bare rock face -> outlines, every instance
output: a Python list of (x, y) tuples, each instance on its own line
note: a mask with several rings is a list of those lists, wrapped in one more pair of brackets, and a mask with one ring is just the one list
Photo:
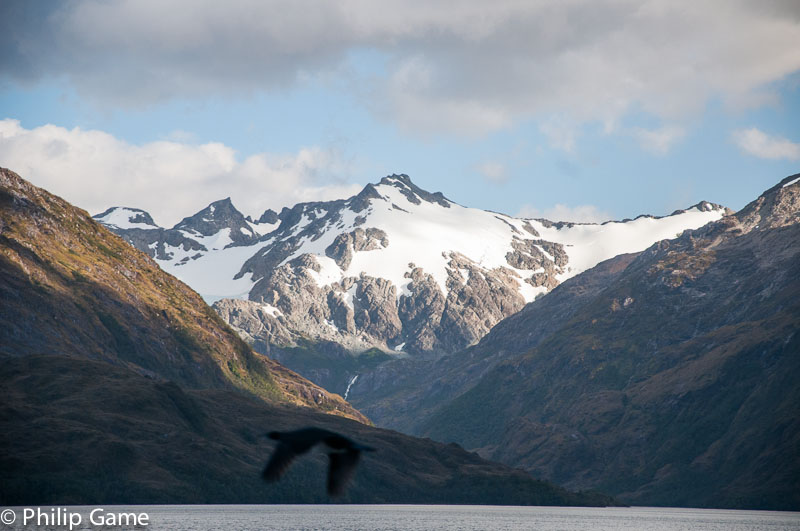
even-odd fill
[(263, 286), (264, 294), (262, 301), (277, 309), (284, 315), (289, 315), (300, 324), (307, 326), (318, 326), (329, 319), (330, 314), (323, 291), (319, 288), (310, 272), (318, 272), (320, 268), (313, 256), (309, 255), (303, 255), (275, 269), (272, 275), (266, 279)]
[(396, 289), (392, 283), (385, 279), (362, 275), (359, 280), (355, 303), (355, 322), (357, 329), (363, 330), (367, 335), (378, 338), (385, 338), (385, 342), (391, 342), (401, 333), (402, 325), (398, 315)]
[(355, 288), (355, 279), (351, 278), (346, 278), (343, 282), (343, 286), (341, 290), (334, 289), (328, 292), (327, 297), (327, 303), (331, 313), (331, 319), (335, 327), (347, 334), (356, 334), (354, 306), (348, 304), (344, 297), (351, 287)]
[(486, 334), (497, 322), (521, 309), (525, 303), (524, 298), (519, 294), (517, 276), (510, 270), (499, 268), (487, 271), (480, 268), (472, 261), (457, 253), (451, 253), (450, 268), (449, 289), (439, 326), (441, 350), (448, 351), (460, 349), (474, 343)]
[[(134, 228), (125, 231), (124, 236), (135, 248), (146, 250), (153, 258), (163, 260), (171, 260), (175, 254), (171, 249), (180, 249), (187, 252), (195, 252), (195, 256), (208, 250), (205, 246), (193, 239), (187, 237), (180, 232), (161, 228), (146, 230)], [(192, 259), (187, 257), (184, 260)]]
[(401, 296), (398, 306), (398, 314), (404, 325), (408, 351), (433, 351), (438, 342), (437, 334), (440, 329), (441, 318), (445, 303), (445, 298), (432, 276), (424, 273), (421, 268), (414, 268), (409, 275), (411, 281), (408, 286), (409, 293)]
[(279, 314), (269, 307), (249, 301), (234, 299), (224, 299), (214, 304), (214, 309), (222, 319), (233, 327), (243, 339), (252, 345), (256, 351), (264, 354), (271, 355), (271, 344), (291, 344), (296, 340), (296, 336), (281, 321)]
[(563, 273), (568, 261), (568, 257), (562, 244), (541, 240), (524, 240), (515, 237), (512, 241), (513, 251), (507, 254), (506, 258), (509, 265), (518, 269), (527, 269), (535, 272), (525, 281), (535, 287), (546, 287), (549, 291), (559, 284), (556, 275)]
[(358, 228), (353, 231), (348, 233), (343, 233), (337, 236), (332, 244), (326, 248), (325, 252), (327, 256), (334, 259), (339, 267), (345, 270), (349, 267), (353, 256), (353, 252), (368, 251), (377, 249), (389, 246), (388, 238), (385, 232), (376, 228), (368, 228), (366, 229)]
[(254, 221), (248, 216), (245, 218), (247, 221), (261, 224), (276, 224), (279, 220), (278, 214), (272, 209), (267, 209), (260, 217), (258, 220)]
[(800, 173), (784, 179), (778, 184), (768, 190), (755, 201), (749, 204), (734, 216), (741, 223), (743, 232), (747, 232), (758, 229), (762, 230), (783, 227), (797, 224), (800, 220), (800, 179)]
[[(450, 253), (446, 296), (433, 276), (414, 266), (406, 276), (409, 281), (402, 294), (398, 295), (396, 286), (388, 280), (363, 274), (321, 287), (314, 276), (322, 270), (315, 256), (304, 254), (276, 268), (260, 282), (256, 301), (218, 301), (213, 307), (252, 344), (295, 345), (300, 338), (316, 341), (334, 341), (358, 351), (376, 347), (385, 351), (401, 353), (438, 353), (451, 352), (475, 343), (498, 322), (521, 309), (525, 302), (518, 289), (520, 279), (513, 271), (500, 267), (488, 271), (459, 253)], [(386, 240), (379, 231), (356, 229), (330, 246), (332, 259), (346, 257), (348, 250), (384, 245)], [(269, 352), (269, 347), (260, 347), (262, 351)]]
[[(219, 314), (252, 343), (276, 344), (287, 346), (295, 345), (300, 338), (322, 341), (335, 341), (355, 351), (364, 350), (377, 346), (387, 350), (400, 334), (403, 326), (398, 316), (396, 287), (387, 280), (364, 275), (345, 278), (342, 282), (320, 287), (312, 274), (321, 270), (314, 255), (304, 254), (275, 269), (260, 285), (260, 295), (257, 301), (232, 301), (226, 298), (213, 305)], [(260, 350), (270, 351), (266, 346)]]

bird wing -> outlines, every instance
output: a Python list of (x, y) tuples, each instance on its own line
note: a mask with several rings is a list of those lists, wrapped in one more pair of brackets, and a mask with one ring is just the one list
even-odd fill
[(330, 463), (329, 468), (327, 489), (330, 496), (335, 497), (341, 496), (344, 492), (346, 486), (352, 477), (359, 460), (360, 455), (360, 451), (356, 450), (349, 450), (345, 452), (333, 452), (329, 454)]
[(262, 473), (262, 478), (267, 482), (277, 481), (286, 471), (294, 460), (299, 454), (293, 450), (292, 446), (284, 442), (280, 442), (275, 449), (270, 459), (266, 465)]

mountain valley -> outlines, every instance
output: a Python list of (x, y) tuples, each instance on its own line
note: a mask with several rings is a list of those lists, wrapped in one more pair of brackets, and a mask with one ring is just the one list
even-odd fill
[[(441, 195), (418, 190), (406, 176), (390, 176), (343, 202), (299, 205), (256, 223), (248, 220), (259, 243), (227, 243), (230, 253), (252, 254), (233, 275), (252, 283), (238, 298), (217, 299), (213, 308), (255, 348), (344, 395), (379, 425), (460, 445), (574, 489), (599, 489), (634, 504), (787, 509), (800, 507), (796, 454), (800, 453), (796, 386), (800, 289), (798, 263), (798, 176), (788, 177), (736, 214), (707, 202), (665, 218), (644, 217), (599, 226), (516, 219), (456, 205)], [(458, 211), (462, 219), (440, 230), (434, 223), (421, 230), (390, 222), (394, 216), (447, 215)], [(388, 250), (395, 244), (412, 263), (399, 266)], [(453, 227), (466, 227), (484, 246), (460, 237)], [(420, 242), (417, 250), (403, 239)], [(447, 243), (435, 250), (432, 242)]]
[(0, 169), (0, 370), (4, 395), (0, 407), (0, 503), (5, 506), (26, 505), (177, 503), (320, 503), (329, 501), (324, 493), (325, 457), (318, 453), (300, 461), (280, 484), (268, 485), (259, 476), (271, 447), (264, 433), (316, 424), (349, 435), (378, 449), (365, 458), (343, 502), (361, 503), (475, 503), (568, 505), (604, 505), (617, 503), (602, 494), (570, 492), (505, 465), (489, 462), (455, 444), (443, 444), (372, 427), (368, 419), (337, 395), (328, 392), (272, 360), (253, 351), (188, 287), (160, 269), (153, 260), (92, 220), (88, 214), (5, 169)]

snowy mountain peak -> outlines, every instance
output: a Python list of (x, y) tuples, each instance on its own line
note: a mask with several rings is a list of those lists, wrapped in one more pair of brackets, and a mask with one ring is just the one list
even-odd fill
[(386, 176), (349, 199), (303, 203), (282, 210), (271, 225), (248, 222), (227, 199), (215, 203), (162, 234), (158, 242), (129, 241), (154, 252), (161, 266), (197, 290), (210, 302), (226, 297), (250, 300), (216, 304), (217, 310), (239, 330), (258, 330), (266, 343), (279, 337), (287, 343), (301, 337), (335, 341), (355, 350), (376, 346), (391, 352), (402, 343), (404, 352), (452, 351), (479, 340), (493, 325), (561, 282), (617, 254), (642, 251), (654, 243), (720, 218), (726, 211), (709, 202), (659, 219), (648, 215), (632, 220), (594, 224), (552, 223), (546, 220), (521, 219), (456, 204), (441, 194), (421, 189), (405, 174)]
[[(271, 210), (266, 211), (257, 223), (245, 218), (233, 205), (229, 197), (214, 202), (192, 216), (187, 217), (170, 229), (162, 228), (155, 224), (148, 213), (140, 209), (121, 207), (115, 207), (95, 216), (95, 219), (123, 237), (136, 247), (152, 256), (163, 266), (168, 263), (173, 267), (182, 267), (208, 254), (230, 247), (255, 245), (261, 236), (274, 230), (277, 225), (277, 215)], [(260, 221), (271, 219), (274, 215), (275, 221), (270, 223)]]
[[(371, 344), (390, 349), (403, 343), (405, 352), (458, 349), (478, 339), (497, 322), (565, 280), (615, 255), (643, 250), (656, 241), (675, 237), (687, 228), (695, 228), (722, 217), (725, 209), (693, 208), (662, 218), (643, 216), (634, 220), (596, 224), (552, 223), (546, 220), (519, 219), (488, 211), (463, 207), (446, 199), (441, 193), (430, 193), (416, 186), (407, 175), (391, 175), (365, 187), (359, 194), (346, 200), (300, 204), (281, 213), (281, 227), (261, 239), (261, 248), (246, 261), (234, 278), (251, 282), (249, 297), (263, 329), (274, 331), (286, 326), (307, 336), (333, 340), (358, 349)], [(238, 302), (228, 315), (222, 302), (216, 308), (232, 320), (251, 313)]]
[(702, 212), (723, 211), (727, 214), (732, 214), (733, 211), (723, 206), (718, 204), (705, 201), (701, 201), (685, 209), (680, 209), (673, 212), (671, 216), (693, 211)]
[(235, 232), (242, 232), (251, 238), (256, 235), (245, 218), (234, 206), (229, 197), (214, 202), (192, 216), (185, 218), (173, 227), (174, 230), (184, 230), (204, 236), (211, 236), (226, 228), (231, 229)]
[(452, 202), (446, 199), (441, 192), (431, 193), (420, 188), (413, 183), (408, 175), (402, 174), (393, 174), (393, 175), (382, 178), (377, 186), (379, 194), (382, 187), (390, 186), (400, 191), (407, 199), (410, 203), (418, 205), (423, 201), (440, 205), (445, 208), (449, 208)]
[(150, 214), (143, 210), (135, 208), (123, 207), (112, 207), (101, 213), (92, 217), (102, 224), (120, 229), (150, 229), (159, 228), (155, 223)]

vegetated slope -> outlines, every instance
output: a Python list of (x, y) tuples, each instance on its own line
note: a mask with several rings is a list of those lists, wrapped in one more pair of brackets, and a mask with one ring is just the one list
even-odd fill
[(264, 485), (259, 474), (271, 448), (263, 433), (315, 424), (348, 434), (379, 449), (365, 458), (345, 501), (412, 503), (604, 504), (614, 501), (598, 494), (574, 494), (509, 467), (489, 462), (454, 445), (445, 445), (373, 428), (340, 415), (366, 420), (337, 396), (329, 394), (272, 361), (253, 353), (191, 290), (160, 270), (150, 259), (92, 221), (86, 214), (6, 170), (0, 170), (0, 377), (4, 397), (0, 404), (0, 505), (172, 503), (325, 502), (325, 458), (318, 455), (300, 461), (278, 485)]
[[(546, 333), (543, 340), (527, 352), (512, 353), (481, 378), (476, 385), (429, 417), (421, 431), (439, 440), (459, 442), (468, 448), (479, 448), (482, 455), (517, 466), (572, 488), (597, 488), (634, 504), (799, 509), (800, 501), (800, 388), (796, 385), (800, 372), (800, 175), (794, 175), (768, 191), (740, 212), (671, 241), (660, 242), (641, 254), (602, 291), (583, 301), (567, 321)], [(482, 348), (512, 349), (515, 340), (524, 346), (527, 330), (543, 333), (534, 321), (527, 327), (503, 327), (504, 333), (487, 339)], [(535, 302), (514, 318), (518, 324), (547, 301)]]
[(419, 439), (305, 408), (268, 404), (243, 394), (223, 389), (186, 390), (173, 383), (149, 379), (129, 369), (97, 361), (59, 356), (36, 355), (4, 359), (0, 367), (4, 396), (0, 406), (0, 469), (4, 470), (0, 490), (0, 505), (19, 505), (199, 503), (326, 503), (327, 456), (317, 450), (298, 460), (279, 483), (265, 484), (260, 473), (275, 444), (263, 435), (270, 430), (287, 430), (312, 425), (335, 430), (377, 449), (362, 458), (352, 484), (341, 501), (356, 503), (403, 503), (581, 505), (606, 505), (615, 501), (599, 494), (576, 494), (535, 479), (523, 471), (487, 461), (456, 446)]
[(191, 289), (163, 271), (148, 257), (65, 201), (30, 184), (8, 169), (0, 170), (0, 356), (19, 356), (54, 353), (96, 359), (131, 368), (149, 376), (170, 379), (193, 388), (235, 387), (271, 402), (283, 402), (304, 405), (368, 422), (363, 416), (338, 396), (329, 393), (264, 356), (254, 353)]

